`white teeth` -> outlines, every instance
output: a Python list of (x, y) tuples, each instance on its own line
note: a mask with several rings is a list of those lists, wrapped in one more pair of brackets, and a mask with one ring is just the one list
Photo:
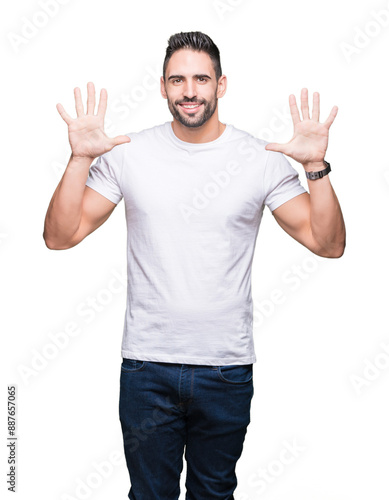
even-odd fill
[(198, 107), (197, 103), (196, 105), (183, 105), (183, 107), (191, 109), (192, 108)]

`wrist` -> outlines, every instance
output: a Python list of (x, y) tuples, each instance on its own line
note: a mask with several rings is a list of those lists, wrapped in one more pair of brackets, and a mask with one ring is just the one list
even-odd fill
[(80, 176), (88, 175), (90, 167), (93, 162), (94, 158), (80, 157), (75, 157), (71, 155), (67, 166), (66, 171), (73, 175)]
[(329, 163), (325, 160), (323, 160), (323, 164), (324, 168), (316, 169), (311, 169), (315, 167), (315, 166), (311, 164), (309, 168), (305, 170), (305, 174), (308, 179), (311, 180), (316, 181), (314, 180), (320, 179), (328, 175), (331, 171), (331, 167)]
[(69, 162), (72, 162), (72, 164), (86, 165), (90, 166), (92, 164), (95, 159), (95, 158), (83, 156), (75, 156), (72, 154), (71, 154)]
[(322, 161), (318, 161), (312, 162), (302, 163), (303, 167), (305, 171), (313, 171), (313, 172), (322, 170), (326, 168), (326, 163), (325, 165), (324, 160), (320, 160)]

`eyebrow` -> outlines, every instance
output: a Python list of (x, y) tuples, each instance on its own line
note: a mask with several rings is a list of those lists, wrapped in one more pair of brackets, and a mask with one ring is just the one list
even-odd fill
[[(209, 75), (205, 74), (197, 74), (192, 76), (195, 78), (206, 78), (211, 79), (211, 77)], [(180, 78), (178, 79), (185, 79), (185, 76), (181, 75), (171, 75), (168, 79), (168, 80)]]

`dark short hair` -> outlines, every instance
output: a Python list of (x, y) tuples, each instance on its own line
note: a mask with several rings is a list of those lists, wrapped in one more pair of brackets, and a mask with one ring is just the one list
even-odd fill
[(216, 75), (216, 80), (218, 80), (222, 74), (220, 58), (220, 53), (218, 48), (209, 36), (199, 31), (193, 32), (181, 32), (170, 36), (163, 65), (163, 77), (165, 80), (166, 67), (173, 53), (181, 49), (190, 49), (201, 52), (205, 52), (210, 56)]

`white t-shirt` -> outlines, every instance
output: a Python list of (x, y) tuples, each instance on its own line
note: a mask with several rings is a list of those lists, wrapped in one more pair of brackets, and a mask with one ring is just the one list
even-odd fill
[(253, 308), (251, 292), (251, 268), (257, 235), (265, 204), (272, 211), (288, 200), (306, 191), (299, 181), (298, 174), (283, 154), (264, 150), (267, 143), (229, 124), (216, 140), (206, 143), (186, 143), (175, 136), (170, 121), (138, 133), (130, 133), (131, 142), (117, 146), (97, 159), (91, 167), (86, 184), (116, 204), (124, 197), (127, 226), (127, 266), (128, 272), (127, 303), (121, 353), (123, 357), (142, 360), (177, 363), (215, 365), (256, 363), (253, 336)]

